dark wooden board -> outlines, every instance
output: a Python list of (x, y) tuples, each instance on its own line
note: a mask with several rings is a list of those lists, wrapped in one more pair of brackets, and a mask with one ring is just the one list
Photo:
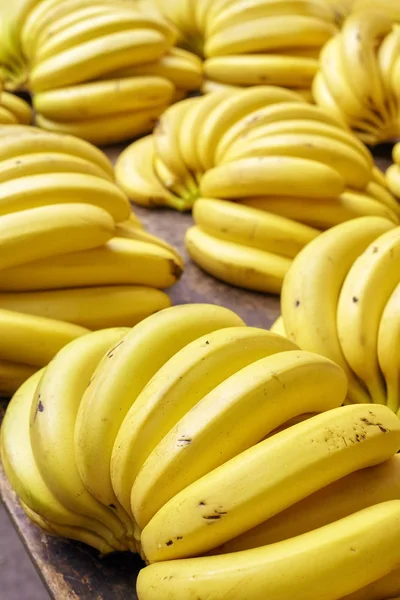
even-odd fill
[[(19, 505), (17, 498), (10, 486), (0, 464), (0, 494), (16, 529), (52, 597), (59, 600), (137, 600), (135, 589), (136, 577), (143, 564), (139, 558), (128, 553), (99, 558), (98, 553), (90, 548), (78, 543), (48, 536), (29, 522)], [(277, 297), (244, 291), (221, 283), (204, 273), (190, 261), (184, 249), (184, 233), (192, 222), (191, 215), (163, 209), (150, 211), (135, 207), (135, 211), (150, 232), (160, 236), (175, 246), (185, 257), (185, 272), (180, 282), (168, 291), (174, 303), (207, 302), (227, 306), (239, 314), (248, 325), (268, 328), (279, 314), (279, 301)], [(390, 163), (390, 146), (381, 146), (375, 152), (378, 165), (384, 170)], [(7, 401), (0, 402), (0, 418), (1, 420)], [(115, 158), (117, 149), (107, 151), (110, 157)]]

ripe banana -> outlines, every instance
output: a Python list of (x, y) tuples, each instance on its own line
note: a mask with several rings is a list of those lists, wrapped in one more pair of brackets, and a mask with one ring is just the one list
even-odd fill
[(181, 262), (176, 259), (174, 254), (163, 248), (152, 243), (120, 238), (114, 238), (102, 246), (84, 251), (71, 253), (40, 260), (30, 264), (12, 268), (3, 271), (0, 283), (0, 290), (7, 291), (33, 291), (92, 286), (117, 285), (140, 285), (153, 287), (161, 289), (169, 287), (178, 280), (182, 272)]
[(229, 56), (220, 56), (206, 60), (204, 64), (204, 75), (212, 80), (232, 85), (244, 86), (269, 84), (279, 86), (294, 88), (309, 88), (318, 69), (318, 61), (312, 58), (303, 57), (283, 56), (278, 53), (274, 54), (245, 54)]
[[(166, 562), (148, 566), (140, 572), (137, 583), (138, 600), (157, 600), (168, 597), (177, 600), (185, 600), (190, 597), (206, 598), (210, 600), (218, 600), (222, 597), (237, 600), (243, 596), (243, 586), (246, 586), (246, 594), (253, 600), (262, 600), (269, 598), (284, 600), (295, 596), (297, 600), (335, 600), (355, 591), (384, 576), (397, 567), (399, 559), (399, 551), (397, 540), (400, 530), (400, 500), (395, 500), (368, 508), (339, 521), (293, 539), (251, 550), (215, 557), (206, 557)], [(214, 530), (214, 525), (207, 530)]]
[(254, 548), (277, 542), (303, 534), (336, 521), (371, 506), (384, 502), (394, 500), (400, 500), (400, 456), (396, 455), (388, 460), (378, 465), (351, 473), (309, 496), (251, 530), (234, 539), (229, 541), (213, 552), (222, 554)]
[(48, 364), (61, 348), (76, 338), (86, 334), (88, 330), (80, 326), (49, 318), (21, 313), (12, 310), (0, 309), (0, 329), (2, 333), (0, 343), (0, 358), (5, 361), (18, 362), (37, 367), (42, 367)]
[(319, 235), (320, 231), (276, 215), (238, 204), (214, 199), (201, 198), (196, 201), (193, 210), (194, 221), (202, 230), (211, 235), (220, 239), (233, 242), (291, 258), (297, 255), (304, 246)]
[(387, 188), (371, 180), (366, 187), (365, 191), (370, 195), (375, 198), (381, 202), (396, 214), (397, 217), (400, 218), (400, 204), (393, 196)]
[(3, 90), (0, 94), (0, 104), (2, 108), (10, 112), (15, 118), (18, 123), (28, 125), (32, 122), (32, 112), (31, 108), (27, 102), (15, 95), (7, 92)]
[[(86, 487), (99, 501), (115, 510), (118, 515), (126, 515), (117, 500), (111, 484), (110, 469), (111, 456), (115, 440), (123, 421), (131, 406), (146, 385), (160, 368), (180, 349), (195, 339), (218, 329), (244, 325), (239, 317), (227, 309), (218, 306), (193, 304), (173, 307), (160, 312), (139, 323), (100, 363), (84, 396), (80, 405), (75, 428), (75, 454), (80, 475)], [(151, 360), (149, 360), (149, 351), (151, 347)]]
[[(141, 537), (143, 552), (149, 562), (154, 562), (199, 555), (245, 532), (327, 485), (357, 470), (383, 462), (395, 454), (400, 446), (400, 420), (386, 406), (353, 405), (336, 408), (313, 417), (279, 433), (251, 447), (201, 478), (178, 494), (162, 507), (143, 530)], [(268, 468), (268, 478), (259, 476)]]
[(326, 356), (341, 366), (346, 372), (349, 382), (348, 399), (353, 402), (368, 402), (370, 398), (367, 392), (351, 370), (343, 354), (336, 325), (337, 307), (342, 286), (353, 263), (375, 239), (384, 233), (394, 229), (394, 225), (390, 221), (377, 217), (362, 217), (339, 225), (323, 233), (304, 248), (294, 260), (283, 286), (281, 300), (281, 308), (285, 329), (289, 338), (295, 342), (300, 348)]
[(365, 384), (374, 402), (385, 404), (386, 400), (386, 393), (384, 383), (379, 368), (377, 349), (379, 325), (384, 308), (394, 290), (400, 282), (400, 227), (397, 227), (375, 239), (355, 261), (348, 273), (342, 287), (337, 308), (337, 326), (339, 339), (343, 353), (350, 367)]
[(334, 198), (344, 191), (345, 183), (341, 175), (333, 168), (317, 161), (303, 158), (277, 155), (247, 158), (213, 168), (206, 172), (201, 181), (200, 192), (203, 197), (235, 199), (252, 196), (263, 196), (270, 195), (287, 196), (294, 195), (305, 198), (326, 197)]
[(184, 262), (177, 249), (164, 240), (148, 232), (141, 226), (129, 219), (129, 220), (119, 223), (115, 229), (115, 237), (120, 238), (125, 238), (144, 242), (151, 243), (173, 253), (176, 259), (182, 268), (184, 267)]
[(5, 397), (11, 397), (27, 379), (29, 379), (38, 369), (37, 367), (33, 367), (29, 365), (25, 365), (19, 362), (15, 363), (14, 362), (6, 361), (0, 359), (0, 396)]
[(347, 381), (344, 372), (332, 362), (313, 354), (292, 350), (263, 358), (236, 372), (211, 391), (186, 413), (153, 450), (140, 471), (132, 488), (132, 512), (137, 523), (143, 529), (160, 509), (173, 497), (204, 476), (262, 440), (273, 430), (294, 417), (310, 412), (321, 412), (339, 407), (346, 397)]
[(389, 299), (383, 311), (379, 326), (378, 335), (378, 344), (377, 349), (379, 365), (385, 380), (387, 397), (386, 404), (397, 413), (400, 407), (400, 282)]
[(125, 328), (115, 328), (89, 334), (69, 344), (60, 351), (44, 372), (34, 395), (30, 415), (30, 437), (34, 458), (45, 483), (58, 500), (68, 509), (76, 513), (99, 521), (112, 531), (117, 539), (121, 540), (124, 535), (124, 529), (122, 524), (111, 511), (98, 502), (86, 489), (79, 475), (76, 464), (74, 448), (74, 431), (77, 414), (82, 397), (99, 362), (108, 350), (120, 341), (130, 331)]
[(156, 106), (165, 106), (170, 104), (175, 87), (169, 81), (161, 77), (144, 76), (119, 79), (109, 79), (105, 81), (96, 81), (60, 89), (56, 89), (34, 95), (33, 102), (36, 112), (51, 120), (64, 122), (84, 121), (118, 113), (139, 111)]
[(200, 266), (204, 271), (225, 282), (239, 287), (268, 293), (279, 294), (282, 287), (283, 280), (290, 267), (292, 262), (289, 258), (276, 254), (218, 238), (211, 235), (198, 226), (188, 228), (185, 237), (186, 248), (192, 260)]
[(31, 314), (76, 324), (91, 330), (103, 329), (116, 326), (121, 327), (132, 327), (148, 316), (170, 306), (171, 302), (168, 296), (160, 290), (149, 287), (137, 286), (112, 286), (54, 290), (34, 292), (0, 293), (0, 308)]
[(285, 337), (287, 336), (284, 326), (283, 317), (279, 316), (270, 327), (270, 331), (277, 334), (282, 336)]
[(393, 164), (387, 169), (386, 174), (387, 184), (392, 194), (398, 198), (400, 198), (400, 168), (399, 164)]
[(110, 214), (104, 210), (93, 205), (76, 203), (59, 205), (55, 204), (4, 215), (0, 219), (0, 270), (31, 263), (37, 260), (53, 257), (72, 252), (84, 251), (101, 246), (113, 237), (115, 226), (114, 222)]
[(111, 463), (111, 477), (114, 491), (127, 512), (131, 513), (131, 490), (138, 473), (154, 449), (183, 416), (204, 397), (237, 371), (262, 358), (280, 352), (297, 349), (295, 345), (264, 330), (243, 327), (230, 327), (214, 331), (193, 341), (179, 351), (167, 361), (153, 377), (151, 381), (139, 395), (128, 412), (120, 428), (114, 444)]

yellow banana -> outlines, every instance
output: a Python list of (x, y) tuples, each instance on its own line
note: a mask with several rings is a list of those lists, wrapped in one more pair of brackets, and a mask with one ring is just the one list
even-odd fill
[(18, 123), (17, 118), (10, 110), (2, 106), (0, 106), (0, 124), (11, 125), (15, 125)]
[(397, 227), (375, 239), (355, 261), (347, 275), (340, 294), (337, 310), (337, 324), (339, 340), (345, 357), (351, 368), (366, 385), (373, 401), (384, 404), (386, 399), (386, 393), (378, 362), (377, 349), (379, 324), (385, 306), (392, 293), (400, 281), (400, 227)]
[(382, 600), (383, 597), (386, 600), (399, 600), (400, 596), (400, 569), (396, 568), (387, 575), (374, 581), (365, 587), (343, 598), (342, 600)]
[(25, 365), (19, 362), (15, 362), (5, 361), (0, 359), (0, 395), (2, 396), (11, 397), (19, 388), (24, 382), (37, 372), (38, 368), (29, 365)]
[(342, 351), (336, 325), (337, 308), (340, 292), (346, 277), (353, 263), (375, 239), (385, 232), (392, 230), (395, 226), (390, 221), (377, 217), (365, 217), (349, 221), (325, 232), (305, 247), (294, 260), (283, 286), (281, 300), (281, 310), (287, 335), (302, 349), (323, 355), (340, 365), (345, 371), (349, 380), (348, 399), (353, 402), (369, 402), (369, 395), (350, 369)]
[(276, 215), (238, 204), (214, 199), (201, 198), (196, 201), (193, 210), (193, 217), (196, 224), (204, 231), (220, 239), (233, 242), (291, 258), (297, 255), (301, 248), (319, 235), (319, 231)]
[(370, 181), (366, 187), (365, 191), (370, 195), (381, 202), (396, 214), (400, 219), (400, 204), (393, 196), (387, 188), (387, 187), (373, 181)]
[(284, 337), (287, 335), (284, 327), (283, 318), (282, 316), (279, 316), (270, 327), (270, 331)]
[(396, 160), (396, 164), (391, 165), (387, 170), (385, 175), (386, 175), (387, 184), (392, 194), (398, 198), (400, 198), (400, 167)]
[(284, 351), (297, 349), (294, 344), (264, 330), (243, 327), (230, 327), (214, 331), (193, 341), (178, 352), (165, 363), (139, 395), (126, 415), (114, 443), (111, 465), (111, 477), (114, 491), (127, 512), (131, 513), (131, 490), (138, 473), (154, 449), (183, 416), (204, 397), (237, 371), (264, 357)]
[(11, 112), (16, 118), (18, 123), (29, 125), (32, 120), (32, 110), (28, 103), (21, 98), (13, 94), (4, 91), (0, 93), (0, 101), (1, 107)]
[[(335, 600), (355, 591), (386, 575), (398, 566), (399, 554), (397, 539), (400, 529), (400, 501), (396, 500), (368, 508), (337, 522), (298, 537), (269, 546), (217, 557), (207, 557), (165, 562), (148, 566), (140, 572), (137, 584), (138, 600), (156, 600), (169, 597), (175, 600), (185, 600), (190, 597), (203, 597), (209, 600), (218, 600), (222, 597), (237, 600), (243, 596), (243, 586), (246, 586), (246, 594), (253, 600), (263, 600), (267, 598), (282, 600), (295, 596), (299, 600)], [(357, 596), (365, 600), (365, 595)], [(214, 530), (214, 525), (207, 530)]]
[(177, 260), (183, 269), (184, 263), (182, 258), (177, 249), (164, 240), (147, 232), (144, 228), (139, 226), (131, 220), (127, 220), (118, 224), (115, 229), (115, 237), (130, 239), (151, 243), (165, 249), (174, 254)]
[(198, 226), (193, 226), (188, 229), (185, 236), (185, 242), (186, 248), (193, 261), (205, 271), (218, 279), (235, 286), (268, 293), (279, 294), (282, 286), (283, 280), (290, 267), (292, 261), (287, 257), (218, 238), (208, 233)]
[(387, 396), (386, 403), (393, 410), (397, 412), (400, 407), (400, 353), (399, 349), (400, 343), (400, 283), (399, 283), (389, 299), (383, 312), (379, 327), (378, 336), (378, 344), (377, 348), (379, 365), (385, 379)]
[(82, 287), (74, 289), (66, 289), (34, 292), (0, 293), (0, 308), (72, 323), (93, 330), (102, 329), (116, 326), (121, 327), (132, 327), (145, 318), (161, 310), (169, 307), (171, 302), (168, 296), (160, 290), (149, 287), (137, 286), (119, 286), (114, 285), (101, 287)]
[(289, 420), (302, 414), (310, 412), (321, 412), (339, 407), (346, 397), (347, 381), (344, 372), (335, 364), (314, 354), (293, 350), (263, 358), (238, 371), (206, 395), (180, 419), (153, 450), (140, 471), (132, 488), (132, 512), (139, 527), (144, 528), (156, 513), (174, 496), (215, 469), (259, 442), (269, 433)]

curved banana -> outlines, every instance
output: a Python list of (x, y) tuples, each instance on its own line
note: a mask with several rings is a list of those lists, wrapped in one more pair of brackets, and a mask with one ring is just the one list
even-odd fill
[(387, 397), (386, 404), (397, 413), (400, 407), (400, 352), (399, 348), (400, 344), (400, 282), (389, 299), (383, 311), (379, 326), (378, 335), (378, 344), (377, 349), (379, 365), (385, 380)]
[[(357, 470), (384, 462), (396, 453), (400, 445), (400, 422), (397, 416), (385, 406), (353, 405), (329, 410), (285, 430), (251, 447), (201, 478), (179, 493), (160, 509), (142, 531), (141, 539), (143, 553), (150, 563), (202, 554), (245, 532), (327, 485)], [(259, 477), (268, 466), (268, 477)], [(296, 461), (289, 460), (295, 454)]]
[(396, 160), (396, 164), (390, 165), (385, 174), (387, 182), (388, 187), (392, 194), (398, 198), (400, 198), (400, 167)]
[(182, 258), (177, 249), (164, 240), (148, 232), (141, 226), (129, 219), (116, 225), (115, 232), (115, 237), (129, 239), (151, 243), (164, 249), (174, 254), (175, 257), (183, 269), (184, 263)]
[(37, 367), (45, 367), (63, 347), (74, 339), (86, 334), (89, 330), (77, 325), (41, 316), (31, 315), (13, 310), (0, 309), (0, 329), (2, 333), (0, 343), (0, 357), (3, 361), (18, 362)]
[(154, 449), (139, 472), (132, 489), (132, 512), (139, 527), (144, 528), (159, 510), (172, 498), (192, 484), (263, 439), (272, 431), (291, 419), (308, 412), (321, 412), (339, 407), (345, 399), (347, 390), (347, 379), (341, 368), (326, 359), (309, 353), (293, 350), (263, 358), (236, 372), (205, 396), (179, 420)]
[(5, 109), (9, 111), (16, 119), (18, 123), (25, 125), (29, 125), (32, 121), (33, 114), (31, 108), (27, 102), (15, 95), (7, 92), (3, 90), (0, 94), (0, 106)]
[(86, 489), (79, 475), (76, 464), (74, 448), (74, 433), (76, 418), (82, 397), (99, 362), (109, 349), (119, 342), (129, 330), (125, 328), (115, 328), (89, 334), (69, 344), (60, 351), (45, 371), (36, 389), (30, 415), (30, 437), (34, 458), (45, 483), (49, 489), (68, 510), (99, 521), (112, 531), (118, 540), (124, 537), (124, 529), (122, 524), (111, 511), (98, 502)]
[(364, 190), (370, 195), (381, 202), (396, 214), (397, 217), (400, 218), (400, 204), (387, 188), (387, 187), (373, 181), (370, 181)]
[(115, 327), (132, 327), (145, 318), (171, 305), (170, 298), (160, 290), (149, 287), (139, 286), (119, 286), (113, 285), (101, 287), (83, 287), (72, 289), (65, 289), (34, 292), (0, 293), (0, 308), (6, 309), (68, 322), (93, 330)]
[(115, 285), (138, 285), (154, 287), (161, 289), (170, 287), (178, 280), (182, 272), (181, 262), (177, 260), (174, 253), (152, 243), (120, 238), (114, 238), (102, 246), (84, 251), (71, 253), (40, 260), (30, 264), (3, 270), (0, 282), (0, 290), (7, 291), (33, 291), (92, 286)]
[[(177, 306), (164, 310), (136, 325), (128, 335), (101, 361), (81, 402), (75, 428), (75, 454), (80, 475), (86, 487), (99, 501), (113, 509), (125, 522), (128, 517), (117, 500), (111, 484), (110, 465), (114, 443), (123, 421), (131, 406), (146, 385), (167, 360), (183, 347), (195, 339), (215, 330), (227, 327), (244, 325), (239, 317), (227, 309), (211, 305), (194, 305)], [(151, 347), (152, 357), (150, 361), (148, 351)]]
[(291, 260), (286, 257), (215, 237), (204, 231), (199, 226), (193, 226), (188, 229), (185, 235), (185, 242), (186, 248), (192, 260), (200, 266), (204, 271), (225, 282), (242, 288), (276, 294), (280, 293), (282, 286), (283, 280), (291, 265)]
[(235, 203), (215, 199), (201, 198), (196, 201), (193, 210), (193, 217), (196, 224), (204, 231), (217, 238), (288, 257), (293, 258), (308, 243), (319, 235), (319, 231), (279, 216)]
[(269, 546), (226, 555), (165, 562), (148, 566), (139, 573), (137, 588), (139, 600), (156, 600), (169, 597), (175, 600), (185, 600), (189, 597), (204, 597), (210, 600), (218, 600), (224, 596), (233, 600), (239, 600), (244, 585), (251, 600), (263, 600), (267, 598), (282, 600), (295, 596), (300, 600), (335, 600), (362, 588), (386, 575), (398, 566), (399, 554), (397, 540), (400, 530), (400, 500), (395, 500), (374, 506), (307, 534)]
[(336, 326), (337, 307), (342, 286), (353, 263), (375, 239), (385, 232), (393, 230), (394, 226), (390, 221), (377, 217), (362, 217), (339, 225), (323, 233), (304, 248), (294, 260), (283, 286), (281, 300), (281, 308), (285, 329), (288, 335), (300, 348), (326, 356), (341, 366), (346, 372), (349, 382), (348, 399), (353, 402), (368, 402), (370, 399), (368, 394), (349, 367), (342, 350)]
[(0, 270), (31, 263), (37, 260), (53, 257), (68, 253), (88, 250), (101, 246), (113, 237), (115, 226), (114, 221), (109, 213), (99, 207), (86, 204), (73, 204), (49, 205), (4, 215), (0, 219)]
[(337, 308), (337, 323), (338, 335), (343, 353), (350, 367), (366, 385), (373, 401), (385, 404), (386, 398), (386, 393), (382, 377), (379, 368), (377, 350), (379, 323), (385, 306), (393, 291), (400, 281), (400, 227), (396, 227), (374, 240), (354, 262), (345, 279), (340, 295)]
[(216, 330), (189, 343), (167, 361), (154, 376), (151, 381), (139, 395), (125, 417), (114, 443), (111, 464), (111, 477), (114, 491), (127, 512), (131, 513), (131, 492), (136, 476), (154, 449), (183, 416), (204, 397), (237, 371), (262, 358), (280, 352), (296, 349), (295, 345), (264, 330), (241, 326)]

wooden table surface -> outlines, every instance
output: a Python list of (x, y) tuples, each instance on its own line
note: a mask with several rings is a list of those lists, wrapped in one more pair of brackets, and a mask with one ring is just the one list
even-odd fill
[[(100, 558), (97, 552), (82, 544), (49, 536), (30, 523), (20, 507), (16, 496), (10, 486), (0, 464), (0, 494), (14, 525), (51, 596), (57, 600), (136, 600), (135, 584), (137, 575), (143, 564), (137, 556), (127, 553)], [(207, 275), (189, 260), (184, 248), (183, 240), (185, 231), (192, 222), (191, 216), (187, 214), (182, 215), (170, 210), (156, 210), (150, 211), (140, 208), (133, 208), (149, 231), (163, 238), (178, 248), (185, 258), (185, 270), (181, 281), (169, 291), (173, 303), (208, 302), (227, 306), (239, 314), (248, 325), (268, 328), (279, 314), (279, 301), (277, 297), (244, 291), (224, 284)], [(390, 164), (390, 147), (386, 145), (378, 148), (375, 152), (376, 162), (383, 169)], [(3, 416), (7, 401), (0, 401), (0, 421)], [(111, 158), (115, 157), (117, 149), (107, 151)]]

